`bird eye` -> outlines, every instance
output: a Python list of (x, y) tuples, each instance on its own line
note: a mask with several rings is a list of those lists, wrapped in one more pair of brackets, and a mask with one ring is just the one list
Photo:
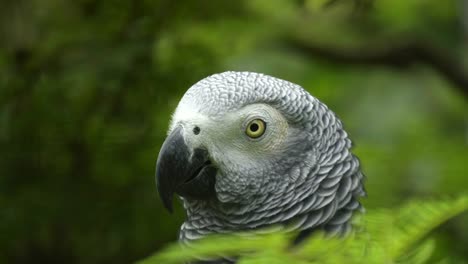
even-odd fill
[(266, 128), (266, 124), (263, 120), (259, 119), (255, 119), (255, 120), (250, 121), (248, 125), (247, 124), (246, 133), (247, 135), (252, 138), (258, 138), (264, 134)]

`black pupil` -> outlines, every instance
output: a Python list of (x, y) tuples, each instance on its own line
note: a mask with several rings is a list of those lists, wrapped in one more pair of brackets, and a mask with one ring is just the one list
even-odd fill
[(197, 126), (196, 125), (193, 129), (193, 133), (196, 135), (198, 135), (200, 132), (200, 128)]
[(255, 123), (250, 125), (250, 129), (253, 133), (254, 132), (258, 131), (259, 127), (259, 125)]

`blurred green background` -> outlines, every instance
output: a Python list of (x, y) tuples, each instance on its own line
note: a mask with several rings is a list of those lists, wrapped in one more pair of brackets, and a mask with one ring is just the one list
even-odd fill
[[(197, 81), (211, 74), (228, 70), (242, 70), (266, 73), (301, 85), (326, 104), (338, 114), (355, 143), (354, 151), (360, 157), (367, 180), (368, 197), (364, 201), (368, 209), (396, 206), (409, 199), (460, 193), (468, 189), (468, 88), (418, 56), (405, 63), (404, 58), (419, 54), (420, 48), (397, 54), (382, 61), (362, 61), (358, 59), (408, 42), (436, 46), (442, 60), (466, 73), (468, 61), (468, 1), (412, 0), (383, 0), (281, 1), (253, 0), (239, 1), (57, 0), (1, 1), (0, 78), (0, 263), (127, 263), (146, 257), (177, 237), (177, 230), (185, 216), (179, 203), (173, 216), (166, 212), (157, 196), (154, 177), (155, 161), (164, 138), (171, 113), (186, 90)], [(451, 263), (468, 263), (468, 216), (460, 216), (437, 230), (437, 254), (449, 255)], [(354, 60), (327, 53), (327, 48), (350, 55)]]

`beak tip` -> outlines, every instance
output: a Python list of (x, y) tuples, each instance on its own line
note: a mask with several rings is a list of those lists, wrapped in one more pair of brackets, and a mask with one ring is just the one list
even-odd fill
[(164, 206), (168, 211), (168, 212), (172, 214), (173, 213), (173, 209), (172, 200), (170, 197), (169, 199), (165, 199), (163, 202)]
[(159, 195), (164, 207), (165, 208), (171, 213), (173, 213), (173, 191), (164, 191), (164, 190), (160, 184), (158, 184), (157, 187)]

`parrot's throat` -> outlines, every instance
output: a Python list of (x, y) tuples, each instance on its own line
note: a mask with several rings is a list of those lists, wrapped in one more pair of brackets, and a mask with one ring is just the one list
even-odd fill
[[(316, 194), (312, 194), (291, 205), (277, 204), (282, 206), (274, 207), (267, 209), (252, 211), (248, 205), (233, 207), (231, 212), (237, 212), (229, 214), (220, 207), (216, 208), (211, 204), (207, 202), (193, 202), (183, 201), (187, 211), (187, 218), (180, 229), (179, 239), (184, 242), (195, 240), (211, 234), (241, 231), (254, 231), (258, 229), (274, 227), (283, 230), (306, 230), (322, 226), (325, 228), (327, 224), (334, 222), (334, 217), (338, 215), (340, 221), (335, 225), (329, 225), (328, 229), (335, 229), (331, 231), (343, 233), (349, 229), (349, 221), (354, 210), (340, 209), (338, 200), (332, 199), (327, 199)], [(348, 204), (358, 203), (354, 197), (350, 197)]]
[[(341, 159), (321, 158), (324, 162), (334, 161), (326, 165), (319, 163), (302, 163), (292, 166), (284, 175), (293, 180), (283, 181), (272, 181), (262, 184), (263, 191), (252, 199), (246, 199), (250, 203), (223, 203), (216, 199), (206, 200), (192, 200), (182, 199), (187, 213), (187, 218), (181, 227), (179, 239), (183, 241), (195, 240), (210, 234), (246, 231), (253, 231), (264, 228), (270, 228), (274, 226), (286, 231), (301, 230), (313, 230), (320, 228), (331, 234), (345, 234), (350, 228), (350, 221), (354, 212), (363, 209), (358, 199), (365, 195), (362, 183), (363, 176), (359, 167), (359, 162), (356, 157), (346, 152)], [(269, 178), (275, 180), (275, 174)]]

